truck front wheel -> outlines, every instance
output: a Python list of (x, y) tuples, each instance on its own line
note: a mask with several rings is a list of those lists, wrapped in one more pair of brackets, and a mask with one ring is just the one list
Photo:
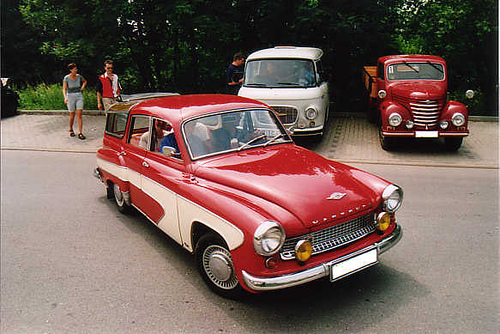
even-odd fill
[(448, 151), (456, 151), (461, 147), (463, 140), (463, 138), (461, 137), (455, 138), (457, 137), (452, 137), (450, 138), (445, 138), (445, 146)]

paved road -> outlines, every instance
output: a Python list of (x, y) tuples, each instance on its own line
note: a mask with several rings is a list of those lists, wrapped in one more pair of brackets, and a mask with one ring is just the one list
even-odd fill
[(400, 243), (381, 257), (381, 264), (359, 274), (333, 284), (325, 280), (292, 289), (250, 297), (239, 302), (222, 299), (208, 290), (196, 270), (194, 258), (139, 214), (125, 215), (118, 213), (113, 202), (106, 199), (103, 186), (90, 175), (95, 162), (94, 154), (8, 150), (1, 150), (1, 261), (0, 330), (1, 334), (62, 333), (236, 333), (498, 333), (499, 324), (498, 183), (498, 170), (488, 169), (415, 167), (372, 164), (355, 165), (401, 184), (405, 191), (405, 203), (397, 216), (404, 229), (404, 236)]
[[(470, 129), (471, 135), (464, 140), (464, 144), (458, 152), (447, 152), (442, 142), (438, 141), (410, 141), (404, 146), (392, 152), (383, 151), (378, 142), (378, 135), (376, 126), (367, 122), (365, 118), (353, 117), (332, 117), (326, 134), (320, 143), (313, 143), (309, 140), (299, 140), (300, 145), (308, 146), (326, 157), (345, 162), (361, 162), (384, 163), (408, 165), (452, 166), (498, 168), (499, 148), (498, 122), (482, 122), (474, 121), (470, 122)], [(84, 141), (69, 137), (67, 115), (39, 115), (23, 114), (18, 116), (1, 120), (1, 148), (9, 149), (52, 150), (74, 152), (94, 152), (101, 146), (105, 120), (105, 116), (96, 116), (84, 115), (84, 133), (88, 138)]]

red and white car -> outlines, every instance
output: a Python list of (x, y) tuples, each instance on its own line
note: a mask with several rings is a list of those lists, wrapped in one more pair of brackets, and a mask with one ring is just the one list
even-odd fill
[(98, 150), (96, 174), (106, 186), (108, 197), (115, 199), (119, 209), (124, 212), (132, 206), (141, 212), (152, 222), (188, 251), (195, 254), (200, 273), (210, 288), (223, 296), (235, 298), (244, 291), (257, 292), (291, 287), (325, 277), (334, 281), (378, 263), (380, 255), (398, 242), (403, 234), (394, 213), (401, 205), (403, 193), (401, 188), (369, 173), (325, 158), (294, 143), (274, 112), (266, 104), (242, 97), (223, 95), (178, 95), (116, 103), (108, 113), (102, 148)]

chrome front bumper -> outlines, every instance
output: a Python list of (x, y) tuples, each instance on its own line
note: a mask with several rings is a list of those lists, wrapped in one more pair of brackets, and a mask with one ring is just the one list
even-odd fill
[(285, 275), (273, 277), (259, 277), (253, 276), (244, 271), (242, 273), (245, 284), (251, 289), (255, 291), (264, 291), (281, 289), (299, 285), (330, 275), (330, 267), (338, 263), (376, 248), (379, 255), (386, 251), (396, 244), (402, 238), (402, 230), (399, 224), (396, 227), (392, 233), (382, 240), (356, 252), (334, 260), (303, 271)]

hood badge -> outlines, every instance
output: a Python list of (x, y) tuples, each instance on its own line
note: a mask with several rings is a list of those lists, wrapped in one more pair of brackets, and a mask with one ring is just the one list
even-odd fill
[(348, 194), (346, 193), (334, 192), (336, 193), (332, 193), (329, 197), (325, 198), (328, 200), (339, 200), (346, 196)]

